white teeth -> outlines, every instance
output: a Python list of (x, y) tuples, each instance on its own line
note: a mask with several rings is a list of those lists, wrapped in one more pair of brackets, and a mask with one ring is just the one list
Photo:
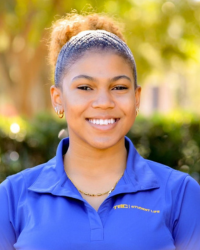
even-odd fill
[(115, 119), (111, 118), (112, 119), (104, 119), (106, 120), (100, 119), (89, 119), (89, 122), (93, 124), (101, 125), (105, 125), (112, 124), (116, 122)]
[(111, 119), (111, 123), (114, 123), (116, 121), (113, 119)]

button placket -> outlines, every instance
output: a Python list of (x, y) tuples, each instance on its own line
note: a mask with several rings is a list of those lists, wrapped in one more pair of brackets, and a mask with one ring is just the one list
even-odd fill
[(91, 241), (102, 241), (104, 238), (104, 231), (102, 222), (100, 217), (97, 211), (92, 207), (88, 204), (85, 204), (85, 206), (87, 210), (89, 220), (91, 231)]

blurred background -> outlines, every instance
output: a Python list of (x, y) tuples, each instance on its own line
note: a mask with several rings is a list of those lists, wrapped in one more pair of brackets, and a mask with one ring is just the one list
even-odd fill
[(140, 113), (135, 124), (128, 135), (134, 143), (138, 151), (145, 157), (168, 165), (176, 169), (190, 173), (196, 180), (200, 181), (200, 103), (199, 99), (200, 89), (199, 79), (200, 73), (200, 0), (172, 0), (168, 1), (160, 0), (112, 0), (81, 0), (77, 1), (67, 0), (0, 0), (0, 7), (0, 182), (4, 180), (6, 176), (47, 161), (54, 156), (58, 142), (66, 134), (59, 131), (67, 127), (65, 121), (57, 118), (52, 110), (49, 92), (49, 88), (53, 83), (50, 68), (47, 62), (47, 48), (49, 33), (49, 28), (54, 20), (75, 9), (79, 12), (92, 9), (96, 12), (103, 12), (115, 17), (124, 24), (124, 32), (127, 42), (135, 57), (138, 73), (138, 82), (143, 87)]

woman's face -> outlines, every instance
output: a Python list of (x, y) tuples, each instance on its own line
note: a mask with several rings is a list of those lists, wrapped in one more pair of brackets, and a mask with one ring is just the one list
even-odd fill
[(64, 110), (66, 119), (68, 124), (68, 128), (70, 140), (86, 146), (90, 146), (97, 149), (104, 149), (112, 147), (121, 141), (127, 133), (133, 124), (136, 116), (136, 107), (139, 107), (140, 95), (141, 88), (134, 89), (134, 83), (131, 66), (122, 57), (110, 52), (97, 52), (91, 51), (85, 53), (83, 57), (76, 61), (70, 68), (63, 79), (61, 90), (52, 85), (51, 92), (53, 107), (57, 106), (60, 110)]

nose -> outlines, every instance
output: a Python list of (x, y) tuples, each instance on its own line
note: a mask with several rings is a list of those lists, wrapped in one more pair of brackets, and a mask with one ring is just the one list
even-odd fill
[(115, 104), (113, 98), (109, 92), (108, 90), (99, 90), (94, 99), (93, 104), (92, 102), (92, 107), (95, 108), (107, 109), (114, 108), (115, 106)]

